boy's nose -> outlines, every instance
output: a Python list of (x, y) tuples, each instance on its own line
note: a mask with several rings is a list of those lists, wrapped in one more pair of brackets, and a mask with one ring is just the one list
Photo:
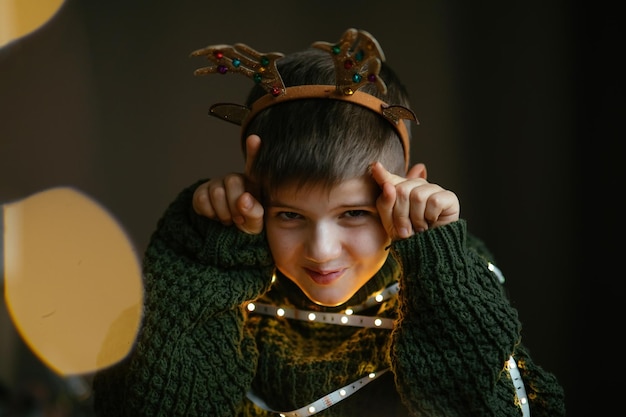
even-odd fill
[(308, 258), (318, 263), (327, 262), (340, 256), (342, 248), (341, 241), (337, 232), (331, 225), (323, 224), (317, 224), (312, 230), (308, 237), (306, 244)]

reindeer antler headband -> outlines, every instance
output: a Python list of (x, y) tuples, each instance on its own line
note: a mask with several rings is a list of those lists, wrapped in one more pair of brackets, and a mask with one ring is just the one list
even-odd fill
[(404, 151), (405, 165), (408, 170), (410, 145), (409, 133), (402, 119), (418, 122), (416, 117), (410, 109), (399, 105), (390, 105), (370, 94), (358, 90), (367, 83), (374, 83), (383, 94), (388, 90), (385, 83), (378, 75), (385, 56), (374, 36), (365, 31), (348, 28), (338, 43), (316, 42), (311, 46), (328, 52), (332, 58), (335, 66), (336, 85), (304, 85), (285, 87), (275, 62), (285, 55), (277, 52), (261, 53), (242, 43), (232, 45), (214, 45), (192, 52), (191, 57), (204, 56), (214, 64), (195, 70), (194, 75), (240, 73), (251, 79), (269, 93), (256, 100), (250, 107), (234, 104), (216, 104), (211, 107), (209, 113), (224, 120), (240, 125), (243, 133), (250, 121), (261, 111), (273, 105), (287, 101), (314, 98), (324, 98), (349, 102), (366, 108), (380, 115), (392, 124), (401, 139)]

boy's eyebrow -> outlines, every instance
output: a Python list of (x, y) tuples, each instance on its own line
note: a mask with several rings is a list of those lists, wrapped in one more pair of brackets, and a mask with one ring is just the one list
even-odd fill
[[(355, 201), (353, 202), (344, 202), (340, 204), (333, 206), (333, 208), (343, 208), (366, 207), (376, 207), (376, 201)], [(299, 209), (299, 207), (292, 204), (286, 203), (280, 200), (272, 200), (270, 199), (267, 204), (268, 207), (290, 208)]]

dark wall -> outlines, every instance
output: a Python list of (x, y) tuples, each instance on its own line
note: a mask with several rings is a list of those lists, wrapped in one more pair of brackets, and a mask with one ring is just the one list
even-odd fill
[[(100, 201), (121, 222), (141, 254), (161, 213), (179, 190), (196, 180), (242, 169), (237, 127), (206, 116), (209, 105), (221, 101), (242, 102), (251, 82), (239, 78), (193, 77), (192, 72), (207, 61), (189, 58), (189, 52), (210, 44), (244, 42), (261, 51), (293, 52), (317, 40), (336, 41), (348, 26), (368, 30), (379, 40), (389, 62), (405, 81), (421, 124), (414, 130), (413, 161), (427, 163), (430, 180), (458, 193), (470, 231), (487, 241), (507, 279), (507, 289), (523, 324), (523, 339), (538, 363), (555, 373), (565, 386), (568, 400), (579, 393), (571, 346), (578, 317), (580, 268), (576, 163), (578, 136), (578, 11), (566, 2), (450, 2), (402, 0), (387, 3), (320, 1), (315, 2), (277, 1), (170, 2), (69, 0), (51, 22), (32, 34), (0, 49), (0, 203), (11, 202), (50, 187), (71, 184)], [(577, 407), (571, 406), (569, 416), (575, 416)]]

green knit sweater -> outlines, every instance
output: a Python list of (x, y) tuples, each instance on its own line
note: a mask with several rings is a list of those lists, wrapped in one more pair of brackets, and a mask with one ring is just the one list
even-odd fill
[[(393, 243), (387, 263), (346, 305), (328, 309), (313, 304), (287, 279), (278, 275), (273, 283), (274, 264), (264, 234), (250, 235), (194, 214), (190, 204), (195, 184), (178, 195), (159, 222), (144, 256), (145, 300), (143, 323), (134, 349), (126, 360), (97, 374), (94, 379), (94, 406), (99, 417), (129, 416), (275, 416), (246, 398), (250, 390), (274, 410), (289, 411), (298, 409), (375, 371), (391, 370), (347, 398), (316, 414), (321, 417), (340, 416), (446, 416), (509, 417), (522, 415), (513, 383), (504, 365), (512, 354), (518, 362), (530, 403), (531, 417), (564, 417), (564, 393), (555, 376), (533, 363), (520, 339), (521, 326), (515, 309), (510, 305), (496, 276), (486, 267), (490, 255), (481, 242), (468, 234), (463, 220)], [(286, 307), (332, 313), (362, 302), (372, 294), (399, 281), (399, 294), (382, 305), (358, 313), (394, 319), (393, 329), (346, 326), (249, 313), (244, 307), (251, 300)]]

